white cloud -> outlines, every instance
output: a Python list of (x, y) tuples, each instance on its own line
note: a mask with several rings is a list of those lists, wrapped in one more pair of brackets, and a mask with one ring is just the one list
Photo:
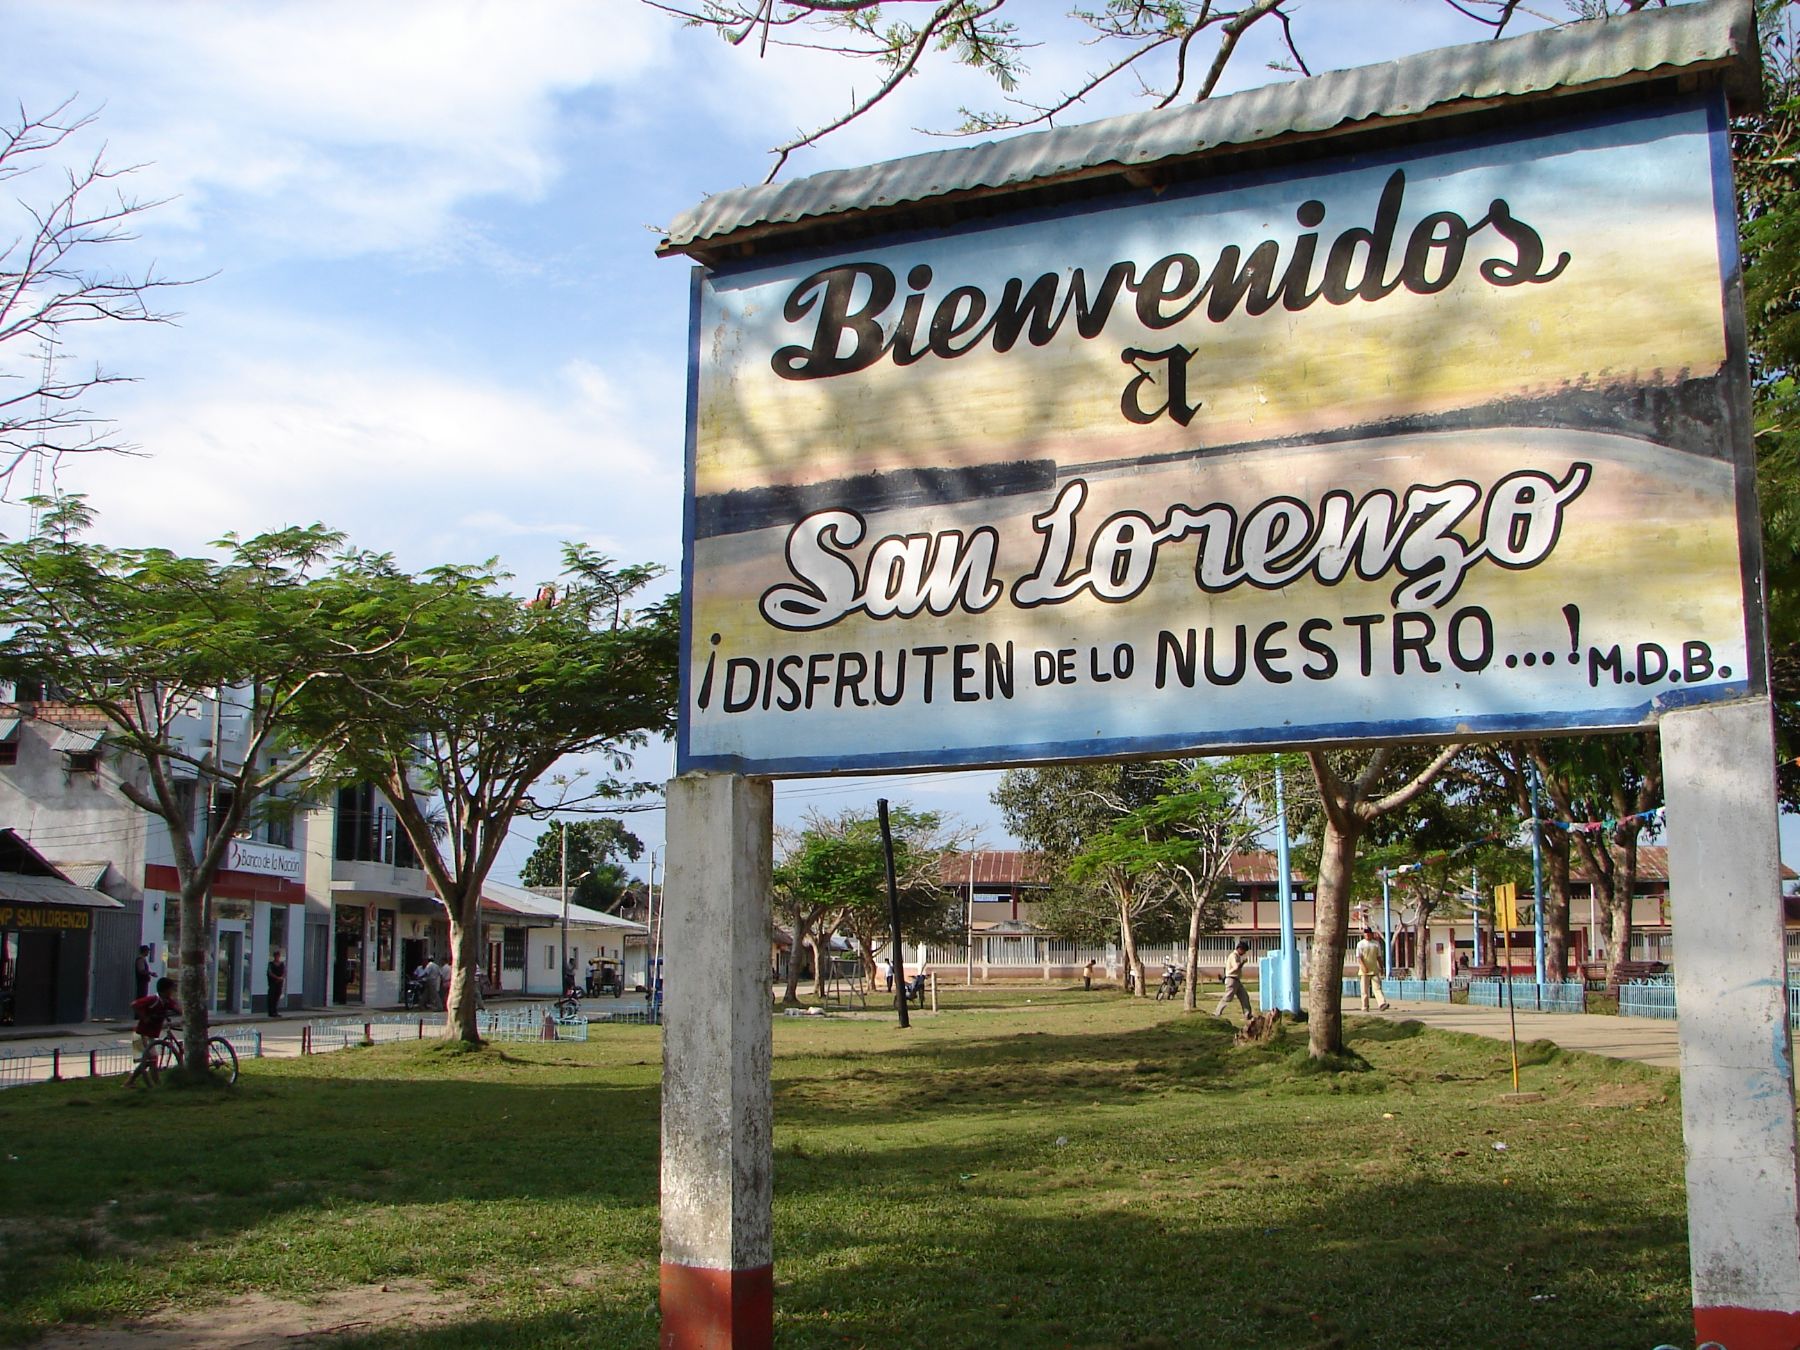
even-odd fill
[(105, 538), (190, 549), (231, 529), (244, 533), (315, 519), (347, 531), (357, 545), (393, 551), (410, 567), (499, 556), (508, 570), (531, 581), (558, 571), (560, 540), (574, 538), (626, 561), (678, 561), (681, 492), (680, 375), (646, 366), (619, 377), (578, 362), (528, 387), (425, 365), (404, 353), (313, 326), (278, 334), (272, 323), (251, 340), (187, 353), (188, 376), (163, 376), (138, 388), (121, 414), (147, 458), (86, 457), (66, 463), (59, 477), (64, 488), (89, 494)]
[(157, 220), (158, 228), (196, 224), (225, 197), (250, 214), (243, 227), (291, 247), (336, 255), (430, 247), (442, 241), (460, 205), (489, 196), (534, 200), (562, 169), (557, 145), (559, 100), (574, 91), (626, 81), (656, 61), (671, 28), (667, 20), (636, 4), (556, 0), (520, 5), (491, 0), (414, 0), (371, 5), (347, 0), (286, 0), (249, 6), (119, 3), (84, 4), (76, 17), (66, 4), (40, 3), (9, 13), (13, 53), (32, 52), (29, 70), (0, 57), (10, 87), (37, 108), (77, 91), (107, 105), (103, 126), (119, 158), (152, 162), (144, 180), (153, 192), (178, 194), (184, 202)]

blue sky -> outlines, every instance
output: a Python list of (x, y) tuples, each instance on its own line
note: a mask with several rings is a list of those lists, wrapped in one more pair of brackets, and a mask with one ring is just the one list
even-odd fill
[[(90, 496), (105, 539), (195, 550), (219, 534), (319, 519), (413, 567), (498, 556), (525, 588), (555, 573), (560, 540), (577, 539), (620, 559), (679, 565), (688, 267), (655, 257), (656, 228), (710, 193), (763, 177), (768, 146), (842, 108), (853, 76), (825, 57), (775, 52), (763, 61), (628, 0), (393, 0), (382, 4), (279, 0), (248, 6), (14, 0), (0, 57), (0, 84), (30, 111), (70, 98), (100, 116), (83, 149), (142, 166), (135, 190), (171, 201), (144, 219), (135, 250), (169, 275), (207, 278), (179, 294), (180, 326), (83, 334), (79, 357), (139, 378), (97, 402), (144, 456), (65, 461), (55, 485)], [(1482, 35), (1439, 0), (1321, 0), (1298, 8), (1303, 49), (1317, 69), (1356, 65)], [(952, 123), (958, 104), (995, 105), (992, 87), (962, 72), (935, 70), (915, 79), (873, 117), (793, 161), (789, 176), (943, 145), (914, 128)], [(780, 819), (892, 797), (982, 823), (990, 846), (1008, 843), (985, 799), (993, 775), (932, 775), (777, 786)], [(1073, 83), (1088, 55), (1064, 42), (1038, 49), (1028, 61), (1049, 86)], [(1267, 82), (1270, 49), (1246, 46), (1227, 75), (1225, 89)], [(1018, 0), (1019, 21), (1054, 36), (1062, 2)], [(524, 822), (497, 875), (516, 869), (537, 827)], [(1093, 105), (1094, 117), (1136, 106), (1124, 85)], [(662, 840), (659, 814), (630, 822), (653, 845)], [(647, 778), (668, 772), (666, 749), (640, 757)]]

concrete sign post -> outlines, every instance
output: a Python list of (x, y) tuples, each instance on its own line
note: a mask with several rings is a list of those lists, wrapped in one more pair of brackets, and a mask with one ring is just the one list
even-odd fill
[(1661, 722), (1668, 825), (1693, 1301), (1697, 1337), (1736, 1350), (1789, 1350), (1800, 1342), (1800, 1230), (1793, 1062), (1788, 1016), (1771, 705), (1762, 700), (1667, 714)]
[(771, 906), (772, 791), (768, 782), (721, 774), (687, 774), (668, 783), (666, 798), (670, 867), (664, 890), (665, 981), (662, 1104), (662, 1350), (766, 1350), (772, 1341)]

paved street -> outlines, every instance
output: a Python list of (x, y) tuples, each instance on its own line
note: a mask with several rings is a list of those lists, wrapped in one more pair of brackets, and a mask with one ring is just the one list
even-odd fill
[[(1520, 1043), (1543, 1038), (1563, 1048), (1636, 1061), (1673, 1070), (1679, 1068), (1677, 1022), (1667, 1020), (1570, 1013), (1519, 1012), (1516, 1018)], [(1507, 1010), (1479, 1006), (1395, 1001), (1386, 1014), (1371, 1014), (1397, 1020), (1415, 1020), (1437, 1029), (1507, 1040), (1509, 1034)], [(1351, 1001), (1345, 1011), (1358, 1016), (1356, 1005)]]

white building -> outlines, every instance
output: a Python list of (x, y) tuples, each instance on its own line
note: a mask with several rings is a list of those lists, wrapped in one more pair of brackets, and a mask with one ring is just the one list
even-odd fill
[[(154, 972), (169, 973), (178, 957), (179, 882), (165, 825), (123, 797), (119, 785), (128, 780), (147, 786), (143, 763), (109, 743), (110, 725), (97, 713), (33, 694), (41, 691), (28, 687), (0, 692), (18, 696), (0, 704), (0, 827), (10, 828), (71, 879), (120, 901), (118, 908), (95, 911), (84, 971), (59, 959), (56, 1021), (123, 1016), (134, 995), (133, 964), (139, 944), (150, 946)], [(266, 1010), (265, 969), (273, 947), (298, 952), (303, 938), (307, 896), (294, 822), (271, 820), (232, 845), (213, 887), (209, 982), (216, 1012), (246, 1012)], [(245, 737), (245, 713), (228, 690), (217, 710), (209, 699), (198, 700), (175, 730), (196, 756), (211, 750), (216, 726), (220, 754), (228, 764)], [(191, 775), (180, 786), (191, 798), (196, 841), (206, 830), (209, 801)], [(0, 947), (20, 960), (28, 959), (22, 929), (0, 929)], [(314, 991), (305, 989), (290, 958), (287, 1002), (296, 1003)]]

